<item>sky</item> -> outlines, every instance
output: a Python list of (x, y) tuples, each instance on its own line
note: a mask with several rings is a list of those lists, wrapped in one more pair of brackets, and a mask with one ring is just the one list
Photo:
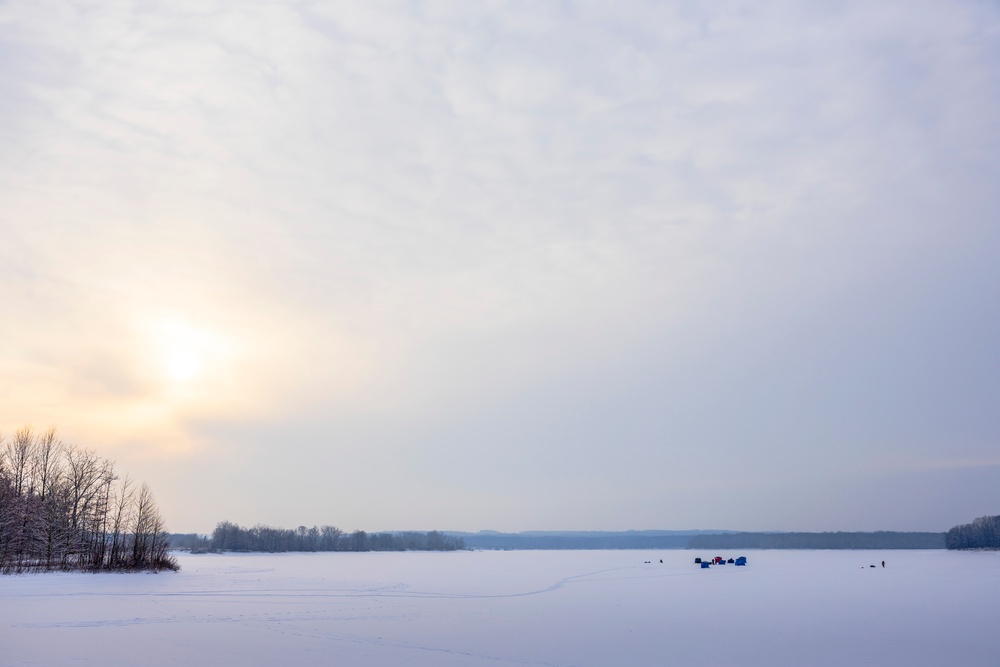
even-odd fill
[(218, 521), (285, 526), (332, 524), (346, 530), (601, 530), (656, 529), (815, 530), (942, 530), (1000, 509), (1000, 8), (995, 2), (464, 2), (120, 1), (3, 0), (0, 17), (0, 434), (29, 424), (116, 461), (118, 470), (150, 484), (170, 531), (209, 533)]

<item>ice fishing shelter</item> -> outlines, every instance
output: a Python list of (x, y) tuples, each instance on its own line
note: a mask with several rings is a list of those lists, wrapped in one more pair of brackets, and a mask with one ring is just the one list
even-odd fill
[(735, 561), (735, 565), (740, 566), (746, 566), (747, 562), (747, 560), (745, 556), (739, 556)]
[(703, 569), (707, 569), (710, 567), (710, 563), (707, 561), (702, 561), (699, 566)]

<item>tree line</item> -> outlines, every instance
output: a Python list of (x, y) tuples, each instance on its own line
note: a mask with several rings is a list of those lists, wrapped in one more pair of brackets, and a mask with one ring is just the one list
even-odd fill
[(874, 532), (832, 532), (810, 533), (799, 532), (767, 533), (748, 532), (738, 533), (697, 535), (691, 538), (688, 543), (688, 548), (695, 549), (792, 549), (815, 550), (838, 549), (940, 549), (945, 547), (944, 534), (931, 532), (909, 532), (878, 531)]
[(495, 531), (481, 531), (477, 533), (448, 533), (463, 539), (468, 548), (496, 550), (583, 550), (606, 549), (685, 549), (694, 531), (633, 531), (532, 531), (516, 533), (503, 533)]
[(0, 434), (0, 573), (61, 570), (111, 571), (179, 569), (176, 562), (168, 553), (167, 535), (152, 493), (146, 484), (138, 485), (127, 475), (116, 474), (114, 462), (99, 456), (93, 451), (65, 443), (58, 438), (54, 428), (40, 434), (25, 426), (8, 438)]
[(946, 545), (948, 549), (1000, 549), (1000, 515), (980, 517), (968, 524), (959, 525), (950, 529), (945, 536)]
[(390, 532), (370, 533), (360, 530), (348, 533), (332, 526), (310, 527), (300, 526), (296, 529), (277, 528), (264, 525), (246, 527), (227, 521), (219, 522), (210, 537), (192, 535), (173, 535), (171, 541), (174, 548), (187, 548), (193, 551), (280, 552), (381, 551), (451, 551), (465, 548), (463, 540), (437, 531), (424, 532)]

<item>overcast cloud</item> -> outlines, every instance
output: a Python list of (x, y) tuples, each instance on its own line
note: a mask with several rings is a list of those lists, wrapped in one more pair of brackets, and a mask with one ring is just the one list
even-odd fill
[(1000, 510), (1000, 9), (994, 2), (673, 3), (439, 2), (82, 2), (16, 0), (0, 3), (0, 431), (56, 425), (65, 440), (96, 449), (151, 485), (171, 530), (209, 532), (218, 520), (285, 525), (333, 523), (344, 529), (556, 529), (939, 530)]

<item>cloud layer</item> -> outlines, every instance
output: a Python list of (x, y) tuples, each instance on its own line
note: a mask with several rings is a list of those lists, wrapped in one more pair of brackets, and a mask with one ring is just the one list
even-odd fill
[(335, 523), (345, 528), (550, 528), (941, 529), (995, 510), (1000, 499), (998, 438), (1000, 197), (995, 186), (1000, 148), (1000, 12), (988, 3), (779, 3), (758, 9), (729, 4), (631, 2), (610, 7), (580, 3), (135, 3), (14, 1), (0, 6), (0, 276), (5, 324), (0, 330), (2, 429), (55, 423), (67, 439), (98, 448), (152, 483), (172, 529), (208, 531), (216, 520)]

